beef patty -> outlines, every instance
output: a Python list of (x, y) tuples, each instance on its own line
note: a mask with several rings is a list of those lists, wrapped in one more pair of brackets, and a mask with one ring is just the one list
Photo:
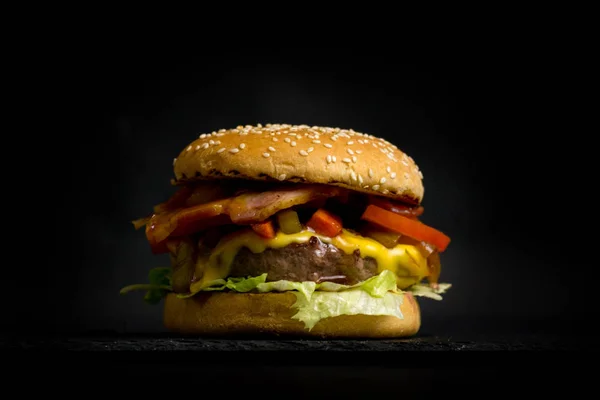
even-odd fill
[(368, 257), (363, 259), (360, 255), (360, 251), (356, 250), (353, 254), (347, 254), (332, 245), (324, 243), (316, 237), (311, 237), (307, 243), (299, 244), (293, 244), (277, 249), (268, 249), (263, 252), (256, 254), (245, 248), (239, 251), (232, 264), (230, 276), (237, 277), (257, 276), (267, 272), (267, 281), (287, 280), (294, 281), (312, 281), (316, 282), (329, 281), (351, 285), (365, 280), (377, 274), (377, 263), (375, 259)]

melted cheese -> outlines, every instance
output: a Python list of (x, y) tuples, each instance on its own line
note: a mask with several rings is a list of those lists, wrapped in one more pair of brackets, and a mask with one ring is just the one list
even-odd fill
[(259, 236), (251, 229), (222, 239), (212, 253), (205, 268), (202, 278), (191, 285), (191, 291), (196, 292), (208, 286), (210, 281), (228, 278), (232, 263), (238, 252), (244, 247), (256, 254), (264, 251), (269, 248), (274, 249), (285, 247), (293, 243), (301, 244), (309, 241), (312, 236), (319, 238), (322, 242), (333, 245), (347, 254), (351, 254), (358, 249), (362, 258), (371, 257), (376, 260), (379, 272), (390, 270), (396, 274), (398, 287), (402, 289), (420, 281), (429, 274), (427, 261), (415, 246), (400, 244), (390, 249), (372, 239), (356, 235), (346, 230), (334, 238), (330, 238), (307, 230), (292, 234), (278, 232), (273, 239), (266, 239)]

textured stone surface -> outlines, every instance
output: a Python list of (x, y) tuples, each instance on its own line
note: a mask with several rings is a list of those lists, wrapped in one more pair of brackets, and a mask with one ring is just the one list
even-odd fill
[[(467, 389), (477, 394), (493, 392), (513, 395), (516, 387), (521, 395), (529, 391), (537, 396), (568, 389), (570, 396), (585, 392), (596, 380), (588, 377), (593, 372), (584, 365), (596, 359), (597, 343), (592, 337), (582, 337), (539, 334), (468, 336), (424, 336), (400, 340), (291, 340), (191, 338), (168, 335), (120, 335), (105, 332), (78, 336), (30, 337), (6, 337), (0, 340), (3, 359), (10, 367), (8, 376), (29, 388), (38, 389), (43, 393), (58, 382), (64, 394), (64, 384), (78, 397), (81, 393), (75, 385), (85, 385), (95, 393), (104, 389), (110, 397), (120, 393), (124, 386), (139, 395), (143, 392), (157, 398), (156, 390), (163, 389), (172, 394), (187, 391), (194, 396), (215, 390), (230, 397), (254, 393), (285, 394), (284, 398), (314, 398), (317, 393), (323, 398), (370, 398), (375, 394), (398, 397), (413, 396), (421, 398), (425, 394), (438, 398), (449, 394), (453, 388), (461, 395)], [(571, 376), (577, 376), (576, 387), (571, 384)]]
[(195, 338), (166, 335), (135, 335), (98, 334), (94, 335), (70, 336), (5, 338), (0, 342), (3, 349), (34, 350), (108, 351), (207, 351), (212, 352), (249, 351), (354, 351), (457, 351), (480, 350), (570, 350), (597, 349), (595, 342), (578, 341), (556, 335), (525, 335), (470, 338), (429, 336), (395, 340), (320, 340), (260, 339), (235, 339)]

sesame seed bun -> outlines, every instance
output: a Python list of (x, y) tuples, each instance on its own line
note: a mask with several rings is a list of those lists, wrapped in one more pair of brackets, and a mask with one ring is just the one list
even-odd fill
[(202, 135), (187, 146), (174, 161), (175, 184), (182, 185), (194, 180), (232, 178), (327, 184), (339, 186), (362, 192), (417, 204), (422, 201), (424, 193), (423, 176), (412, 158), (384, 139), (351, 130), (303, 125), (271, 124), (263, 125), (253, 126), (247, 125)]
[(181, 299), (174, 294), (166, 295), (164, 311), (164, 323), (166, 328), (173, 332), (192, 335), (220, 336), (229, 335), (269, 335), (332, 338), (396, 338), (416, 335), (421, 326), (421, 313), (417, 301), (410, 293), (406, 293), (400, 309), (404, 317), (364, 315), (346, 315), (322, 319), (310, 331), (305, 328), (303, 322), (290, 318), (297, 312), (291, 307), (296, 301), (296, 297), (292, 292), (272, 293), (203, 292), (191, 298)]

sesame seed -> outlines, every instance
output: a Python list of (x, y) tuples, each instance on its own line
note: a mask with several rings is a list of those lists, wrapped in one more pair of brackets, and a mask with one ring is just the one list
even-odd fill
[(199, 150), (201, 146), (200, 145), (196, 145), (195, 148), (195, 150)]
[(395, 179), (396, 177), (396, 173), (394, 172), (393, 171), (390, 175), (391, 179)]
[(301, 150), (300, 149), (299, 154), (303, 156), (308, 156), (308, 152), (304, 151), (306, 150)]
[(309, 147), (307, 150), (308, 153), (312, 152), (313, 150), (314, 152), (314, 147)]
[(358, 142), (360, 144), (364, 144), (364, 141), (361, 139), (359, 139)]
[(332, 157), (331, 155), (327, 155), (326, 160), (328, 164), (332, 162)]
[(347, 152), (351, 155), (355, 154), (353, 153), (355, 152), (351, 149), (347, 149)]
[(214, 136), (221, 137), (225, 135), (226, 134), (222, 133), (218, 133)]
[(363, 186), (364, 189), (367, 189), (371, 186), (368, 185)]
[(348, 140), (347, 145), (353, 145), (354, 143), (354, 141), (349, 141)]
[(214, 145), (215, 143), (215, 141), (211, 139), (211, 140), (208, 141), (209, 145)]
[(323, 145), (327, 148), (332, 148), (332, 145), (328, 143), (326, 143)]
[(373, 185), (372, 189), (376, 191), (379, 190), (380, 186), (381, 185), (375, 184), (377, 185)]
[(297, 136), (297, 134), (295, 133), (290, 133), (287, 135), (292, 136)]
[(384, 177), (382, 177), (379, 182), (380, 184), (384, 184), (386, 182), (386, 178)]
[(422, 173), (419, 169), (418, 173), (421, 179), (423, 179), (424, 178)]
[(332, 155), (332, 161), (334, 164), (337, 160), (335, 155)]
[(391, 172), (391, 168), (392, 167), (388, 166), (387, 165), (386, 170), (389, 174)]
[(240, 149), (243, 149), (247, 146), (246, 145), (245, 143), (241, 143), (239, 146)]
[(221, 153), (227, 149), (225, 148), (220, 148), (217, 152), (217, 153)]
[(277, 150), (273, 147), (271, 146), (267, 148), (269, 149), (268, 150), (272, 152), (274, 152)]
[(356, 156), (352, 156), (352, 162), (355, 163), (357, 162), (357, 157)]
[(330, 138), (332, 141), (336, 141), (337, 140), (337, 136), (333, 135), (335, 136), (331, 136)]
[(270, 157), (270, 154), (266, 152), (261, 155), (266, 158)]
[[(221, 133), (227, 131), (224, 129), (219, 129), (219, 131), (217, 132)], [(212, 133), (215, 134), (217, 133), (213, 131)]]
[(285, 180), (286, 176), (286, 174), (282, 174), (280, 175), (279, 175), (278, 179), (281, 181)]
[(207, 149), (209, 147), (209, 143), (205, 143), (201, 146), (203, 149)]
[(369, 177), (370, 177), (372, 178), (374, 174), (372, 169), (370, 168), (369, 167), (368, 173)]
[(294, 141), (292, 141), (291, 144), (292, 147), (295, 147), (297, 143)]
[(240, 152), (238, 151), (241, 151), (237, 148), (233, 148), (228, 151), (233, 154)]
[(358, 180), (361, 185), (362, 185), (363, 181), (363, 179), (361, 175), (359, 173), (358, 178)]
[(407, 163), (409, 162), (404, 161), (406, 160), (401, 160), (402, 164), (406, 166), (410, 165)]
[(349, 158), (344, 158), (341, 160), (345, 163), (350, 163), (353, 161)]
[(287, 143), (290, 143), (291, 141), (291, 139), (290, 138), (286, 138), (283, 140)]
[(274, 137), (271, 139), (275, 142), (276, 142), (279, 140), (275, 137)]
[(221, 144), (221, 141), (218, 140), (216, 141), (212, 144), (217, 145)]
[(351, 175), (352, 178), (355, 182), (357, 179), (357, 174), (353, 171), (352, 170)]
[(174, 158), (173, 160), (173, 164), (174, 166), (177, 160), (177, 158)]
[(207, 136), (208, 135), (204, 133), (200, 135), (199, 138), (202, 139), (206, 138)]
[(367, 140), (366, 138), (364, 141), (365, 144), (368, 144), (369, 142), (368, 138)]
[(313, 140), (312, 143), (319, 144), (321, 143), (320, 140)]
[(360, 155), (362, 152), (362, 150), (355, 150), (355, 153)]
[(385, 189), (383, 189), (382, 192), (382, 194), (388, 194), (389, 192), (389, 190)]

